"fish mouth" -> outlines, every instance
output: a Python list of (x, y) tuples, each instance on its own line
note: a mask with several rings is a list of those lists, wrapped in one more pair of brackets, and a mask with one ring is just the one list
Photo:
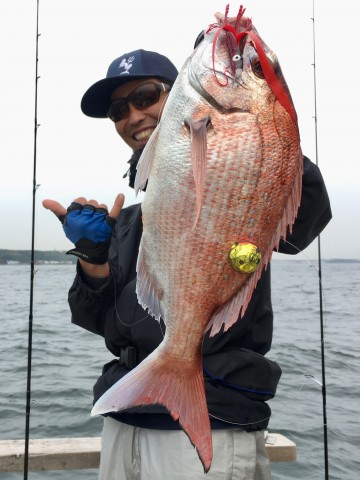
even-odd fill
[[(194, 72), (193, 69), (189, 68), (189, 82), (196, 92), (204, 98), (210, 105), (221, 113), (244, 112), (248, 111), (247, 109), (243, 109), (238, 107), (225, 107), (215, 100), (215, 98), (203, 87), (199, 78)], [(242, 81), (232, 76), (224, 74), (223, 72), (214, 71), (214, 73), (218, 78), (222, 78), (226, 80), (226, 82), (231, 81), (236, 85), (236, 88), (246, 88)]]

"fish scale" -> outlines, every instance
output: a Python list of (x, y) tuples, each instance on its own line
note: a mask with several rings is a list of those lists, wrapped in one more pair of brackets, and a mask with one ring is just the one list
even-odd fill
[[(204, 39), (185, 63), (170, 93), (160, 122), (148, 143), (140, 160), (135, 185), (138, 189), (148, 182), (142, 207), (143, 231), (138, 260), (137, 292), (139, 303), (157, 319), (164, 318), (166, 333), (159, 347), (100, 398), (92, 410), (94, 414), (122, 410), (139, 405), (162, 404), (181, 426), (196, 449), (206, 472), (211, 467), (212, 453), (211, 432), (206, 402), (201, 359), (201, 346), (205, 332), (209, 329), (211, 335), (228, 330), (244, 313), (256, 284), (281, 238), (294, 221), (301, 194), (302, 158), (296, 118), (284, 79), (278, 66), (271, 72), (263, 56), (275, 63), (276, 57), (267, 47), (241, 9), (238, 19), (216, 15), (218, 24), (205, 31)], [(251, 274), (235, 271), (229, 260), (230, 248), (237, 242), (255, 245), (262, 256), (260, 267)], [(254, 60), (258, 55), (265, 78), (259, 78), (259, 67), (254, 74)], [(247, 31), (250, 40), (245, 43), (243, 33)]]

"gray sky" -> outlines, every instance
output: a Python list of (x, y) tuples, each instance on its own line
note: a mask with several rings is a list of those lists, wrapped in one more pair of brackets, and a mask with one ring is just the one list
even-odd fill
[[(200, 31), (214, 21), (214, 12), (224, 10), (226, 4), (230, 2), (230, 13), (236, 15), (240, 2), (218, 0), (184, 0), (177, 2), (162, 0), (124, 2), (119, 0), (40, 0), (39, 25), (39, 62), (38, 111), (37, 182), (40, 186), (36, 198), (36, 249), (52, 250), (70, 248), (57, 219), (40, 205), (43, 198), (55, 198), (66, 206), (77, 196), (96, 198), (110, 207), (118, 192), (125, 192), (127, 205), (137, 201), (123, 178), (131, 152), (116, 135), (111, 121), (87, 118), (81, 113), (79, 105), (82, 95), (90, 85), (104, 77), (111, 61), (123, 53), (140, 48), (157, 51), (170, 57), (179, 70), (192, 50), (194, 41)], [(360, 97), (358, 91), (360, 81), (357, 61), (360, 38), (356, 2), (349, 0), (340, 2), (315, 0), (317, 101), (318, 119), (318, 160), (331, 198), (334, 218), (321, 238), (323, 258), (359, 258), (360, 218), (358, 209), (360, 204), (358, 150)], [(1, 67), (0, 86), (0, 100), (2, 119), (0, 150), (1, 166), (0, 191), (1, 210), (0, 217), (0, 248), (15, 249), (31, 249), (32, 180), (33, 176), (36, 0), (11, 0), (0, 4)], [(312, 0), (244, 0), (243, 4), (265, 42), (277, 53), (298, 113), (303, 152), (315, 162), (314, 92), (313, 79)], [(317, 256), (315, 243), (300, 258)]]

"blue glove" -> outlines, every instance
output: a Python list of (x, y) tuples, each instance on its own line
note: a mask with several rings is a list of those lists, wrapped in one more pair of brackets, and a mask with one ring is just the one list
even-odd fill
[(116, 222), (113, 218), (109, 217), (107, 210), (103, 208), (97, 208), (91, 205), (83, 205), (73, 202), (69, 207), (65, 216), (60, 217), (66, 237), (75, 244), (75, 248), (65, 253), (76, 256), (91, 264), (95, 264), (99, 265), (107, 262), (112, 233)]

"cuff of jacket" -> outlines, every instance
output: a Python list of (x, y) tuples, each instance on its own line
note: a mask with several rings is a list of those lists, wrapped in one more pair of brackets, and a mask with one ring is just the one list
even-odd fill
[(77, 265), (77, 273), (80, 277), (83, 282), (90, 288), (94, 290), (99, 290), (106, 286), (109, 282), (110, 281), (110, 277), (105, 277), (101, 278), (93, 277), (85, 273), (78, 262)]

